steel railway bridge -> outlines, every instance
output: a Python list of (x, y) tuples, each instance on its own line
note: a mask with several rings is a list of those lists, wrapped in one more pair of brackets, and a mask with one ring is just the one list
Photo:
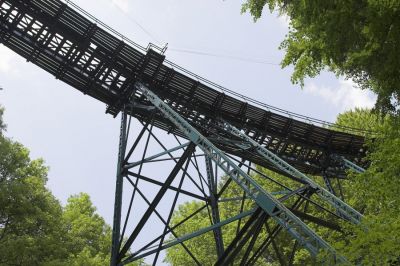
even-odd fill
[[(214, 84), (166, 60), (163, 49), (150, 45), (146, 49), (124, 37), (69, 1), (51, 0), (0, 0), (0, 42), (26, 59), (76, 89), (106, 104), (106, 112), (114, 116), (121, 115), (121, 128), (116, 183), (111, 260), (111, 265), (124, 265), (145, 257), (150, 257), (155, 265), (159, 259), (161, 250), (172, 248), (183, 248), (196, 266), (202, 264), (192, 250), (198, 236), (206, 236), (215, 243), (215, 265), (256, 265), (273, 257), (283, 265), (292, 265), (296, 250), (305, 249), (315, 258), (322, 249), (326, 253), (325, 264), (347, 263), (346, 259), (339, 254), (311, 228), (324, 227), (331, 230), (340, 230), (339, 220), (359, 224), (363, 216), (344, 201), (340, 181), (345, 179), (347, 168), (361, 173), (367, 165), (364, 159), (363, 137), (322, 126), (319, 121), (286, 112), (245, 97)], [(177, 217), (176, 212), (179, 202), (196, 200), (199, 208), (186, 217)], [(209, 224), (189, 232), (182, 229), (187, 222), (207, 216)], [(150, 142), (158, 145), (159, 153), (148, 155)], [(291, 252), (284, 251), (279, 239), (283, 236), (291, 241), (285, 243)], [(142, 129), (131, 126), (131, 118), (137, 119)], [(170, 170), (164, 175), (162, 169), (154, 177), (154, 167)], [(221, 211), (226, 206), (237, 211), (227, 214)], [(233, 237), (226, 237), (229, 228), (236, 228)], [(256, 165), (272, 170), (281, 177), (263, 170)], [(161, 222), (162, 226), (155, 226), (154, 220)], [(232, 197), (232, 191), (236, 191), (238, 197)], [(321, 176), (320, 180), (309, 176)], [(150, 183), (155, 189), (148, 189)]]

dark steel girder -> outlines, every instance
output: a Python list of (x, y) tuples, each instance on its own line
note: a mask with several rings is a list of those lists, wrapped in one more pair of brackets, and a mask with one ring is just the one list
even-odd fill
[[(311, 174), (320, 174), (323, 169), (319, 154), (337, 154), (359, 163), (364, 154), (364, 138), (315, 126), (265, 110), (255, 105), (237, 99), (228, 93), (222, 95), (212, 85), (200, 82), (186, 73), (182, 73), (183, 69), (177, 70), (175, 65), (153, 50), (148, 50), (126, 39), (122, 41), (119, 35), (99, 22), (93, 24), (94, 19), (71, 3), (67, 4), (58, 0), (43, 0), (37, 1), (10, 0), (2, 2), (0, 17), (3, 43), (14, 51), (73, 87), (107, 104), (109, 112), (114, 115), (121, 111), (124, 104), (132, 97), (145, 106), (147, 102), (132, 90), (134, 82), (140, 80), (148, 83), (159, 96), (170, 103), (179, 102), (174, 108), (179, 113), (192, 122), (199, 129), (206, 128), (208, 119), (224, 118), (233, 125), (244, 128), (255, 137), (262, 136), (263, 145), (267, 145), (269, 140), (275, 139), (282, 144), (275, 147), (275, 152), (282, 152), (281, 156), (301, 171)], [(170, 124), (163, 117), (156, 117), (155, 126), (165, 130), (170, 130)], [(150, 112), (142, 109), (142, 113), (129, 113), (140, 120), (145, 121)], [(336, 171), (336, 176), (344, 176), (344, 171), (332, 162), (331, 171)], [(263, 165), (263, 160), (253, 156), (246, 158), (255, 163)], [(301, 150), (310, 152), (293, 153), (294, 145)], [(29, 23), (21, 23), (28, 14), (32, 19)], [(43, 36), (44, 28), (48, 32)]]

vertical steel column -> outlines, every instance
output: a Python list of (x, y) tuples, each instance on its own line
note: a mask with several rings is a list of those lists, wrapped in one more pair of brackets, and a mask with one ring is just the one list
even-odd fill
[(120, 236), (121, 214), (122, 202), (123, 180), (123, 164), (125, 157), (126, 146), (126, 142), (127, 114), (124, 112), (122, 112), (121, 117), (120, 133), (118, 158), (117, 167), (116, 182), (115, 197), (114, 210), (113, 225), (112, 238), (111, 257), (110, 266), (116, 266), (118, 262), (118, 257), (120, 245)]
[[(206, 156), (205, 158), (207, 173), (210, 195), (209, 197), (211, 209), (212, 223), (217, 225), (220, 221), (219, 210), (217, 198), (217, 191), (214, 173), (213, 172), (212, 160), (208, 157)], [(218, 227), (213, 230), (216, 243), (216, 247), (218, 258), (220, 258), (224, 252), (224, 247), (221, 229), (221, 227)]]

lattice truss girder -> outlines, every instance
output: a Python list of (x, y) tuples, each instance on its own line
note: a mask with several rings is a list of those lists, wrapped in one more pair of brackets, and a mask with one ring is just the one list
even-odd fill
[[(351, 159), (360, 160), (363, 154), (362, 148), (363, 138), (343, 133), (331, 131), (309, 124), (297, 121), (254, 106), (203, 84), (195, 79), (163, 64), (164, 57), (151, 50), (146, 51), (120, 36), (114, 35), (100, 27), (97, 20), (81, 10), (77, 10), (58, 0), (0, 0), (0, 42), (56, 77), (84, 93), (107, 104), (109, 113), (116, 115), (121, 109), (133, 88), (133, 84), (138, 80), (151, 83), (155, 92), (177, 107), (178, 112), (189, 121), (193, 121), (198, 127), (206, 127), (208, 119), (218, 113), (237, 127), (245, 129), (252, 138), (277, 154), (303, 172), (314, 174), (326, 173), (327, 177), (345, 177), (342, 165), (330, 159), (330, 155), (337, 153)], [(255, 163), (268, 167), (274, 167), (257, 155), (243, 152), (223, 142), (215, 144), (223, 150), (241, 157), (245, 157)], [(162, 118), (155, 117), (155, 123), (157, 127), (168, 130), (168, 123)], [(142, 120), (150, 114), (147, 110), (140, 112), (133, 112), (134, 116)], [(141, 97), (137, 99), (138, 103), (142, 101)]]
[[(283, 265), (290, 265), (293, 261), (296, 251), (303, 248), (309, 251), (315, 257), (322, 248), (330, 254), (328, 265), (336, 261), (347, 262), (332, 247), (310, 229), (309, 224), (339, 231), (338, 221), (342, 219), (351, 220), (346, 212), (322, 197), (318, 197), (318, 190), (323, 188), (310, 181), (294, 176), (290, 183), (272, 177), (243, 158), (222, 152), (181, 117), (177, 113), (142, 84), (137, 83), (137, 89), (157, 108), (145, 107), (152, 110), (152, 115), (144, 122), (140, 122), (142, 129), (132, 139), (131, 118), (126, 115), (136, 107), (129, 105), (122, 117), (120, 155), (116, 199), (116, 213), (114, 221), (113, 264), (127, 263), (146, 257), (156, 263), (164, 249), (180, 247), (192, 258), (194, 264), (201, 265), (202, 261), (192, 252), (197, 236), (212, 238), (215, 243), (215, 265), (226, 265), (233, 261), (246, 265), (253, 265), (259, 260), (277, 259)], [(153, 126), (155, 115), (162, 115), (169, 118), (181, 132), (187, 135), (185, 139), (172, 133), (167, 135)], [(178, 205), (186, 201), (196, 201), (196, 208), (184, 216), (179, 216)], [(251, 144), (232, 138), (232, 144), (238, 149), (249, 150)], [(201, 227), (188, 230), (195, 220), (201, 217), (208, 222)], [(122, 199), (122, 186), (125, 195), (129, 195), (124, 202), (128, 202), (121, 213)], [(235, 233), (233, 239), (226, 236), (229, 231), (232, 236), (232, 229)], [(286, 254), (288, 245), (292, 247), (290, 254)], [(281, 239), (286, 239), (283, 248)], [(316, 218), (315, 210), (321, 214)], [(219, 125), (219, 131), (224, 127)]]

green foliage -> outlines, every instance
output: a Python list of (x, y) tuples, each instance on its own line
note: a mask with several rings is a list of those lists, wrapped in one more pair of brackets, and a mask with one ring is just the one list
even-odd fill
[[(213, 232), (211, 231), (185, 242), (185, 246), (189, 249), (202, 265), (213, 265), (217, 259), (216, 248)], [(209, 211), (205, 208), (195, 216), (176, 228), (175, 233), (180, 236), (194, 232), (210, 225), (210, 220)], [(167, 253), (165, 261), (173, 265), (192, 265), (194, 261), (181, 245), (177, 245), (167, 249)], [(204, 202), (193, 201), (187, 202), (179, 206), (178, 210), (174, 212), (171, 223), (174, 225), (190, 215), (203, 206)], [(240, 209), (240, 201), (234, 201), (220, 202), (220, 217), (221, 221), (231, 217), (239, 213)], [(223, 227), (222, 226), (223, 240), (226, 246), (234, 238), (237, 228), (237, 222), (234, 222)], [(224, 194), (224, 199), (229, 199), (242, 196), (243, 192), (239, 187), (232, 183)], [(245, 200), (243, 211), (249, 210), (254, 206), (249, 200)], [(241, 222), (242, 226), (248, 219), (246, 216)], [(226, 180), (225, 178), (220, 184), (220, 187)]]
[[(399, 262), (400, 252), (398, 248), (400, 245), (400, 211), (398, 207), (400, 204), (400, 184), (398, 181), (400, 178), (400, 157), (398, 152), (398, 148), (400, 144), (400, 126), (398, 118), (386, 116), (384, 120), (379, 120), (374, 124), (371, 123), (370, 127), (379, 130), (379, 135), (373, 141), (369, 141), (368, 145), (370, 151), (368, 158), (371, 164), (365, 173), (358, 175), (352, 175), (348, 186), (353, 190), (352, 200), (355, 206), (363, 210), (365, 217), (363, 227), (358, 227), (348, 226), (347, 230), (348, 238), (339, 243), (339, 247), (345, 255), (355, 263), (362, 265), (388, 265), (396, 261)], [(349, 125), (356, 124), (358, 119), (363, 112), (359, 110), (354, 112), (343, 114), (347, 119), (337, 120), (343, 125)]]
[(370, 89), (378, 95), (376, 107), (385, 113), (395, 111), (399, 104), (400, 94), (400, 33), (400, 2), (396, 0), (382, 1), (378, 0), (300, 1), (274, 0), (247, 0), (242, 7), (242, 12), (250, 12), (255, 20), (261, 17), (265, 5), (271, 12), (277, 9), (279, 13), (290, 17), (290, 31), (279, 47), (287, 51), (282, 63), (282, 67), (294, 65), (294, 71), (292, 75), (292, 81), (303, 85), (305, 77), (316, 77), (324, 68), (332, 71), (337, 75), (343, 75), (354, 80), (362, 89)]
[[(111, 238), (111, 231), (109, 227), (99, 215), (95, 213), (95, 208), (92, 204), (88, 195), (83, 193), (69, 198), (67, 205), (63, 209), (59, 202), (46, 187), (48, 169), (42, 159), (34, 160), (30, 159), (28, 150), (20, 144), (0, 134), (0, 265), (43, 265), (47, 266), (88, 265), (98, 266), (109, 265), (109, 258)], [(3, 130), (5, 128), (2, 119), (3, 109), (0, 109), (0, 124)]]
[[(351, 110), (347, 112), (338, 115), (336, 119), (336, 124), (340, 126), (346, 127), (350, 127), (360, 129), (370, 132), (374, 133), (378, 133), (380, 130), (381, 124), (386, 118), (382, 117), (368, 109), (359, 108), (355, 108), (355, 110)], [(364, 135), (367, 137), (374, 137), (368, 135)], [(353, 133), (351, 130), (349, 133)], [(340, 129), (342, 128), (337, 128)]]
[(44, 261), (50, 260), (62, 253), (62, 248), (55, 244), (62, 238), (62, 234), (59, 230), (62, 224), (61, 219), (62, 210), (59, 203), (45, 186), (46, 181), (47, 169), (43, 164), (42, 160), (30, 160), (28, 150), (18, 143), (12, 141), (1, 135), (0, 136), (0, 251), (0, 265), (11, 265), (15, 263), (19, 265), (37, 265)]
[(6, 126), (3, 120), (4, 109), (1, 105), (0, 108), (0, 134), (2, 134), (2, 131), (6, 129)]
[[(62, 216), (66, 228), (68, 239), (66, 246), (69, 251), (72, 261), (78, 260), (76, 261), (86, 260), (89, 258), (93, 258), (93, 263), (86, 265), (105, 265), (109, 261), (108, 257), (111, 249), (111, 230), (102, 217), (95, 213), (96, 209), (92, 204), (88, 195), (81, 192), (79, 195), (72, 196), (68, 199), (68, 203), (64, 209)], [(103, 261), (103, 264), (92, 264), (96, 261)]]
[[(214, 239), (212, 233), (207, 233), (185, 242), (185, 246), (192, 252), (202, 265), (211, 265), (215, 262), (217, 257), (216, 255)], [(196, 231), (209, 225), (208, 215), (207, 210), (203, 210), (197, 215), (180, 226), (175, 231), (178, 235), (182, 235)], [(188, 253), (179, 244), (167, 249), (167, 256), (165, 261), (173, 265), (192, 265), (194, 262)], [(178, 211), (175, 212), (172, 220), (172, 224), (176, 224), (190, 214), (193, 213), (203, 205), (201, 202), (193, 201), (180, 205)]]
[[(187, 241), (185, 241), (185, 245), (203, 265), (213, 265), (217, 259), (216, 248), (213, 232), (211, 231), (207, 233)], [(241, 199), (243, 195), (243, 190), (233, 182), (228, 187), (224, 193), (219, 204), (220, 216), (221, 221), (227, 219), (240, 213), (241, 209)], [(174, 231), (180, 236), (194, 232), (210, 225), (210, 218), (207, 208), (202, 211), (178, 227)], [(167, 249), (165, 261), (173, 265), (192, 265), (194, 261), (181, 245), (177, 245)], [(190, 215), (200, 208), (204, 203), (193, 201), (180, 205), (177, 211), (173, 214), (172, 223), (174, 225)], [(286, 193), (285, 188), (253, 172), (252, 177), (265, 189), (275, 195), (279, 198)], [(284, 231), (278, 235), (275, 241), (283, 257), (289, 257), (291, 252), (290, 248), (294, 243), (293, 239)], [(271, 244), (268, 249), (264, 252), (262, 257), (258, 260), (256, 265), (279, 265), (279, 261)], [(236, 235), (238, 228), (238, 220), (222, 227), (222, 231), (225, 248), (233, 239)], [(296, 183), (269, 170), (258, 168), (258, 170), (289, 187), (294, 188)], [(313, 262), (306, 251), (300, 250), (296, 256), (294, 265), (305, 265)], [(266, 229), (264, 227), (256, 241), (254, 251), (266, 239), (267, 235)], [(249, 199), (245, 199), (242, 211), (252, 210), (255, 206), (253, 201)], [(236, 257), (234, 265), (240, 265), (240, 260), (244, 255), (246, 248), (243, 248)], [(240, 229), (247, 222), (249, 217), (245, 217), (240, 222)], [(269, 220), (268, 224), (271, 229), (277, 224), (273, 221)], [(223, 177), (219, 185), (220, 190), (227, 178)], [(294, 201), (289, 199), (289, 205)]]

